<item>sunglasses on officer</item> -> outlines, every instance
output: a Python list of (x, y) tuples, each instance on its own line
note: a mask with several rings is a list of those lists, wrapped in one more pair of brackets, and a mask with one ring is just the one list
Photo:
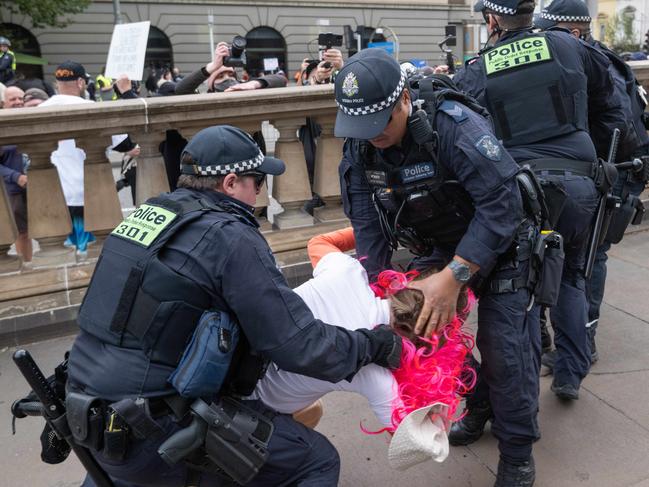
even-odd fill
[(255, 182), (255, 186), (256, 190), (260, 190), (266, 180), (267, 175), (265, 173), (261, 173), (256, 171), (247, 171), (249, 172), (244, 172), (239, 174), (238, 176), (243, 177), (247, 176), (252, 177), (254, 178)]

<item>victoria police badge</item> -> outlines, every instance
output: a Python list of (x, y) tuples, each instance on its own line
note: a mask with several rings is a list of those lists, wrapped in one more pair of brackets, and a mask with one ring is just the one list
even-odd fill
[(475, 144), (476, 149), (485, 157), (491, 160), (496, 162), (501, 160), (502, 153), (502, 149), (498, 141), (491, 135), (483, 135)]
[(359, 91), (358, 79), (353, 72), (349, 72), (346, 76), (343, 81), (342, 88), (343, 93), (348, 97), (352, 97), (358, 93)]

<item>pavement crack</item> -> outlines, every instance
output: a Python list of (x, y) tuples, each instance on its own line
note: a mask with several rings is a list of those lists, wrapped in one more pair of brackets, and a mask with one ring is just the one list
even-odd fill
[(586, 387), (581, 387), (586, 391), (592, 395), (597, 399), (614, 410), (646, 432), (649, 433), (649, 428), (644, 425), (631, 417), (621, 409), (610, 403)]
[(497, 473), (485, 462), (481, 459), (479, 455), (468, 445), (464, 447), (472, 454), (479, 464), (486, 468), (495, 478), (497, 474)]
[(605, 304), (618, 311), (626, 315), (636, 319), (644, 323), (649, 325), (649, 320), (642, 318), (619, 307), (614, 305), (607, 301), (604, 301)]
[(636, 369), (620, 371), (600, 372), (589, 372), (589, 375), (599, 376), (614, 375), (618, 375), (634, 373), (645, 372), (649, 372), (649, 368), (643, 368), (641, 369)]

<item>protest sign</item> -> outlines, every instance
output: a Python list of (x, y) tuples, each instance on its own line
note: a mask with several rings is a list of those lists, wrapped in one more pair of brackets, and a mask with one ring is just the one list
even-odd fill
[(143, 70), (150, 25), (150, 21), (141, 22), (115, 25), (110, 45), (106, 67), (105, 76), (115, 79), (124, 74), (128, 76), (131, 80), (138, 81), (143, 79)]

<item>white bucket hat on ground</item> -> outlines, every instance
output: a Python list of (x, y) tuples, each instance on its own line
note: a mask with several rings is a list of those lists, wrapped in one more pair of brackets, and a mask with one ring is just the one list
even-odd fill
[(436, 403), (418, 409), (412, 412), (401, 422), (392, 439), (389, 448), (388, 455), (390, 466), (397, 470), (405, 470), (415, 465), (430, 459), (441, 463), (447, 458), (449, 451), (449, 445), (447, 433), (449, 424), (447, 419), (448, 406), (441, 403)]

